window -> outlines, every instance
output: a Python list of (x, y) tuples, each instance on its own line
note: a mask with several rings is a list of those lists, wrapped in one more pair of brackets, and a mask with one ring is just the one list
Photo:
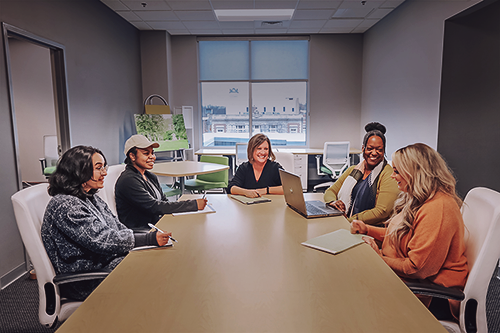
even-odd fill
[(199, 40), (200, 83), (203, 131), (203, 146), (230, 146), (240, 142), (247, 142), (252, 135), (261, 132), (269, 136), (274, 145), (293, 146), (306, 146), (307, 112), (308, 59), (308, 41), (303, 39), (292, 40), (208, 40)]

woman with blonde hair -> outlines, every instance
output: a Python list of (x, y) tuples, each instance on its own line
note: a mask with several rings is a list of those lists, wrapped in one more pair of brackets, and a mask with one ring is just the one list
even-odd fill
[(233, 194), (243, 195), (247, 197), (259, 197), (266, 194), (283, 194), (283, 190), (280, 176), (279, 169), (284, 169), (279, 163), (275, 162), (275, 156), (272, 150), (270, 140), (265, 134), (257, 133), (249, 140), (247, 149), (248, 161), (241, 164), (238, 168), (236, 173), (231, 181), (229, 182), (227, 192)]
[[(440, 154), (425, 144), (417, 143), (400, 149), (392, 155), (393, 167), (392, 179), (395, 179), (401, 192), (395, 203), (393, 215), (388, 221), (385, 228), (370, 226), (356, 219), (351, 225), (351, 232), (365, 234), (374, 238), (364, 237), (365, 242), (369, 244), (398, 275), (405, 280), (410, 279), (425, 280), (441, 286), (457, 288), (463, 290), (468, 274), (467, 260), (464, 254), (465, 249), (464, 238), (464, 225), (460, 210), (462, 203), (455, 190), (455, 178)], [(459, 302), (440, 299), (427, 296), (418, 296), (422, 301), (438, 319), (458, 319)], [(383, 242), (380, 250), (374, 240)]]

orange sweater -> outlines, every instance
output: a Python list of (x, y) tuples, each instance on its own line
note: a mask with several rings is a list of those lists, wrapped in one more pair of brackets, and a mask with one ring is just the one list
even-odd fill
[[(382, 242), (382, 258), (400, 277), (412, 279), (424, 279), (436, 284), (448, 287), (454, 287), (463, 290), (468, 274), (467, 260), (464, 254), (465, 249), (464, 236), (464, 225), (460, 210), (454, 199), (439, 191), (432, 199), (425, 202), (417, 212), (413, 225), (415, 229), (403, 237), (400, 246), (404, 257), (400, 257), (389, 240), (385, 238), (386, 230), (391, 229), (391, 224), (387, 229), (368, 225), (368, 235)], [(459, 301), (450, 301), (452, 312), (458, 319)], [(431, 298), (418, 297), (429, 307)]]

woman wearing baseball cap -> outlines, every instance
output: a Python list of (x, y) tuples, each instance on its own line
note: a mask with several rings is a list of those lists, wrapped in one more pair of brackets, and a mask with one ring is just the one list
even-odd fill
[(159, 148), (159, 143), (149, 141), (144, 135), (134, 135), (126, 141), (124, 152), (126, 156), (125, 163), (127, 164), (125, 170), (118, 179), (115, 186), (115, 196), (116, 204), (119, 220), (128, 227), (132, 229), (149, 229), (148, 223), (154, 224), (165, 214), (201, 210), (206, 206), (207, 200), (201, 199), (173, 202), (169, 202), (163, 193), (160, 185), (157, 176), (148, 171), (153, 168), (156, 157), (152, 148)]

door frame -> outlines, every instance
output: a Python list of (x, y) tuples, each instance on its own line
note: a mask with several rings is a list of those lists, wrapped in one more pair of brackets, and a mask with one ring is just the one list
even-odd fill
[(19, 155), (19, 147), (18, 132), (16, 122), (14, 99), (11, 68), (9, 42), (9, 38), (14, 38), (22, 41), (26, 41), (49, 49), (50, 53), (51, 67), (54, 97), (57, 137), (58, 135), (58, 149), (60, 155), (71, 147), (71, 142), (69, 120), (69, 114), (68, 91), (66, 76), (65, 46), (62, 45), (6, 23), (2, 22), (5, 55), (9, 92), (9, 99), (11, 114), (11, 119), (13, 134), (16, 168), (18, 184), (18, 189), (22, 190), (22, 182)]

